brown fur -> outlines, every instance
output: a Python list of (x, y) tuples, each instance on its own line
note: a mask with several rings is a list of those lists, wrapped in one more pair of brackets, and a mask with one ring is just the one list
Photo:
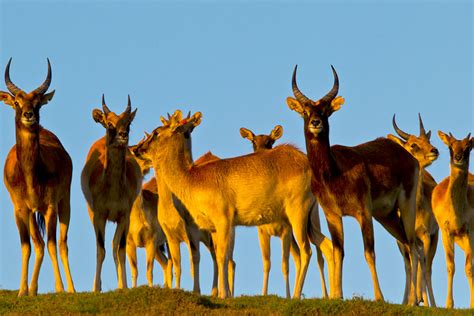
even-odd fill
[(334, 292), (332, 287), (330, 297), (342, 298), (342, 266), (344, 241), (342, 216), (353, 216), (360, 224), (364, 242), (365, 256), (371, 272), (376, 300), (384, 300), (378, 281), (375, 263), (374, 240), (372, 217), (376, 218), (397, 240), (409, 245), (411, 262), (411, 278), (412, 286), (409, 301), (410, 305), (417, 302), (415, 290), (417, 259), (414, 230), (416, 207), (416, 191), (418, 180), (418, 162), (401, 147), (389, 140), (380, 138), (354, 147), (336, 145), (330, 147), (329, 136), (329, 116), (340, 108), (344, 102), (343, 97), (336, 97), (339, 84), (334, 68), (335, 82), (334, 87), (325, 97), (315, 102), (304, 96), (298, 89), (296, 83), (296, 67), (293, 76), (293, 90), (297, 99), (287, 98), (288, 106), (299, 113), (304, 119), (304, 130), (308, 157), (313, 173), (312, 188), (326, 216), (333, 243), (335, 264), (334, 275)]
[(473, 175), (469, 173), (469, 163), (470, 153), (474, 144), (474, 138), (470, 138), (470, 134), (462, 140), (457, 140), (451, 134), (448, 136), (439, 130), (438, 134), (442, 141), (449, 147), (450, 153), (450, 175), (441, 181), (434, 189), (432, 195), (432, 201), (433, 211), (442, 233), (442, 239), (446, 257), (448, 280), (448, 284), (446, 304), (446, 308), (452, 308), (454, 304), (452, 288), (454, 273), (454, 244), (456, 243), (465, 253), (466, 258), (465, 271), (470, 287), (470, 308), (474, 308), (473, 275), (472, 256), (474, 241), (474, 190)]
[[(34, 91), (27, 93), (20, 90), (15, 93), (0, 92), (0, 100), (9, 105), (15, 110), (16, 145), (11, 148), (6, 160), (4, 170), (4, 182), (10, 195), (14, 208), (14, 214), (20, 237), (22, 252), (22, 271), (19, 292), (19, 296), (37, 294), (39, 272), (44, 254), (44, 242), (40, 232), (40, 228), (35, 216), (35, 211), (45, 220), (48, 251), (52, 262), (55, 279), (55, 287), (57, 292), (64, 291), (57, 258), (56, 239), (56, 231), (58, 218), (60, 225), (60, 233), (59, 246), (61, 259), (64, 267), (68, 286), (68, 292), (75, 292), (69, 266), (67, 239), (68, 229), (70, 218), (70, 189), (72, 173), (72, 160), (57, 137), (52, 133), (39, 125), (39, 114), (41, 106), (47, 103), (53, 98), (54, 91), (47, 94)], [(36, 256), (30, 287), (28, 289), (28, 267), (31, 250), (30, 241), (30, 235), (34, 244)]]
[[(189, 149), (186, 145), (186, 134), (200, 123), (201, 113), (196, 113), (191, 119), (181, 121), (181, 115), (179, 111), (174, 115), (172, 124), (156, 129), (138, 151), (151, 153), (154, 166), (160, 165), (162, 177), (179, 200), (183, 202), (199, 227), (213, 232), (213, 239), (216, 244), (216, 251), (219, 274), (219, 297), (223, 298), (229, 295), (227, 275), (228, 255), (232, 226), (239, 225), (258, 225), (287, 220), (291, 225), (302, 252), (301, 256), (302, 266), (293, 297), (300, 298), (311, 253), (307, 232), (308, 218), (314, 199), (310, 191), (300, 192), (294, 188), (304, 188), (303, 181), (309, 181), (311, 174), (305, 163), (306, 157), (291, 145), (279, 146), (273, 150), (234, 158), (213, 161), (200, 166), (191, 165)], [(276, 199), (268, 199), (274, 195)], [(306, 178), (300, 176), (305, 173)]]
[(81, 186), (88, 205), (88, 212), (96, 234), (97, 250), (97, 265), (93, 289), (95, 293), (101, 291), (101, 274), (102, 264), (105, 257), (105, 251), (104, 242), (106, 221), (112, 221), (117, 223), (113, 244), (113, 255), (116, 267), (118, 279), (118, 288), (127, 288), (125, 264), (125, 250), (132, 206), (139, 193), (142, 180), (142, 174), (139, 166), (127, 147), (128, 142), (129, 126), (134, 117), (136, 110), (132, 113), (130, 105), (121, 116), (109, 111), (103, 100), (104, 113), (97, 109), (93, 111), (93, 119), (106, 128), (106, 136), (101, 138), (93, 144), (88, 154), (81, 176)]
[[(290, 298), (290, 293), (288, 271), (289, 273), (289, 254), (292, 253), (296, 268), (296, 275), (299, 275), (300, 263), (300, 251), (292, 232), (290, 225), (283, 221), (283, 222), (262, 225), (258, 226), (258, 233), (263, 261), (264, 278), (262, 291), (262, 295), (267, 295), (268, 291), (268, 281), (271, 264), (270, 257), (270, 239), (272, 235), (280, 238), (282, 242), (282, 271), (285, 279), (286, 289), (286, 297)], [(269, 135), (256, 135), (251, 131), (245, 128), (240, 129), (241, 136), (250, 140), (253, 146), (254, 152), (273, 149), (274, 142), (282, 136), (283, 130), (281, 126), (277, 125)], [(332, 265), (331, 259), (332, 257), (332, 245), (330, 241), (324, 237), (320, 231), (320, 225), (318, 204), (315, 201), (310, 217), (310, 221), (314, 222), (311, 226), (316, 228), (318, 233), (325, 238), (325, 243), (328, 245), (326, 253), (329, 257), (329, 265)], [(327, 295), (326, 284), (324, 274), (324, 261), (320, 247), (316, 246), (317, 257), (322, 289), (322, 297), (326, 299)], [(308, 187), (310, 187), (310, 182), (307, 183)]]
[[(432, 191), (436, 185), (434, 178), (425, 170), (439, 155), (438, 150), (430, 142), (431, 132), (426, 133), (420, 115), (420, 136), (411, 135), (400, 130), (396, 125), (394, 115), (393, 122), (394, 128), (397, 132), (400, 138), (393, 135), (388, 135), (387, 137), (400, 145), (408, 151), (419, 163), (420, 169), (418, 178), (423, 180), (418, 182), (417, 194), (421, 196), (416, 210), (415, 232), (417, 239), (417, 243), (422, 244), (423, 250), (418, 267), (417, 296), (419, 300), (423, 300), (425, 306), (429, 305), (436, 307), (431, 280), (432, 264), (436, 251), (438, 240), (439, 228), (432, 211), (431, 202)], [(409, 250), (407, 246), (398, 242), (399, 248), (405, 260), (406, 284), (403, 303), (407, 302), (410, 289), (410, 273)], [(427, 293), (426, 289), (428, 289), (429, 301)]]
[[(217, 265), (215, 255), (215, 251), (210, 233), (207, 231), (201, 230), (196, 225), (186, 208), (180, 201), (175, 198), (165, 182), (162, 179), (160, 166), (156, 165), (154, 168), (158, 186), (158, 192), (160, 197), (158, 207), (158, 220), (165, 234), (168, 241), (171, 267), (166, 282), (170, 287), (172, 284), (172, 272), (174, 269), (175, 279), (175, 287), (180, 289), (181, 273), (181, 264), (180, 243), (185, 242), (190, 253), (191, 265), (191, 273), (194, 282), (193, 291), (200, 294), (199, 273), (200, 252), (199, 245), (199, 241), (203, 242), (210, 252), (214, 265), (214, 273), (213, 286), (211, 296), (217, 296)], [(209, 152), (197, 160), (194, 164), (204, 164), (219, 158), (216, 157)], [(229, 275), (231, 282), (231, 288), (233, 289), (235, 263), (231, 260), (229, 263), (230, 270)], [(146, 155), (137, 155), (137, 161), (146, 162), (152, 166), (152, 162), (150, 157)], [(132, 152), (135, 153), (137, 148), (141, 146), (144, 142), (143, 140), (134, 147)], [(188, 135), (186, 146), (191, 146), (190, 139), (190, 135)], [(165, 125), (169, 124), (168, 120), (162, 119)], [(191, 154), (188, 158), (191, 160)]]

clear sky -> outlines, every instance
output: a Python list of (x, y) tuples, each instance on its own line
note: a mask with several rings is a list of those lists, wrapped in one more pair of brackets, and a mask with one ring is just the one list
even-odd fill
[[(345, 106), (330, 118), (332, 144), (355, 145), (393, 132), (390, 119), (395, 112), (399, 126), (408, 133), (418, 133), (417, 113), (421, 112), (426, 128), (433, 131), (432, 143), (440, 149), (440, 158), (429, 169), (438, 182), (449, 174), (449, 152), (437, 136), (437, 130), (450, 131), (460, 139), (473, 130), (473, 4), (469, 1), (331, 1), (315, 2), (265, 1), (205, 1), (155, 2), (149, 1), (79, 2), (0, 0), (0, 74), (12, 56), (11, 78), (19, 86), (28, 92), (41, 84), (47, 74), (46, 57), (50, 58), (53, 71), (52, 89), (57, 90), (54, 99), (42, 109), (41, 124), (57, 135), (73, 159), (72, 210), (69, 238), (71, 268), (77, 291), (91, 291), (96, 263), (95, 237), (80, 187), (80, 174), (90, 145), (105, 134), (103, 127), (91, 120), (92, 109), (100, 106), (101, 94), (105, 93), (109, 108), (120, 113), (125, 107), (128, 93), (138, 111), (131, 129), (131, 144), (160, 124), (159, 116), (177, 109), (203, 112), (202, 124), (193, 132), (193, 150), (195, 159), (209, 150), (221, 157), (232, 157), (249, 153), (252, 149), (249, 142), (241, 138), (238, 128), (246, 127), (258, 133), (268, 133), (277, 124), (282, 124), (284, 132), (281, 142), (290, 142), (305, 150), (302, 119), (287, 107), (285, 98), (291, 95), (291, 76), (294, 65), (299, 64), (298, 85), (307, 96), (318, 99), (332, 87), (331, 63), (337, 69), (340, 79), (340, 94), (346, 98)], [(0, 287), (6, 289), (18, 289), (21, 269), (21, 249), (11, 203), (5, 187), (0, 185)], [(343, 283), (345, 298), (359, 295), (372, 299), (373, 291), (370, 273), (364, 258), (360, 228), (353, 218), (345, 218), (345, 253)], [(244, 227), (237, 230), (235, 254), (237, 295), (260, 293), (262, 282), (262, 263), (256, 229)], [(383, 294), (390, 302), (401, 302), (405, 282), (403, 263), (394, 239), (376, 223), (375, 240), (378, 273)], [(15, 141), (13, 111), (7, 105), (0, 105), (0, 161), (5, 161), (6, 154)], [(433, 269), (433, 284), (437, 303), (444, 306), (446, 294), (446, 273), (444, 252), (440, 239)], [(464, 253), (456, 247), (455, 306), (468, 307), (469, 290), (464, 271)], [(284, 296), (284, 285), (280, 262), (280, 242), (276, 238), (272, 242), (272, 268), (268, 292)], [(103, 271), (103, 290), (114, 290), (117, 284), (110, 246), (115, 226), (108, 224), (106, 237), (107, 253)], [(313, 256), (303, 291), (306, 297), (321, 297), (320, 282), (313, 247)], [(201, 287), (203, 293), (210, 293), (212, 274), (211, 259), (206, 249), (201, 247)], [(54, 280), (49, 256), (45, 254), (39, 282), (40, 293), (54, 291)], [(183, 269), (182, 284), (185, 289), (192, 289), (187, 248), (182, 247)], [(146, 284), (144, 254), (143, 249), (139, 253), (139, 284)], [(155, 283), (162, 284), (162, 274), (159, 265), (155, 265)], [(323, 232), (329, 236), (322, 212)], [(295, 280), (291, 264), (291, 284)], [(0, 89), (7, 90), (2, 81)]]

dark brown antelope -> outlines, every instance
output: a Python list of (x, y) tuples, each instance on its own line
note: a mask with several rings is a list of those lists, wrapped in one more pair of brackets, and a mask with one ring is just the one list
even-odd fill
[(454, 303), (452, 287), (455, 267), (454, 262), (454, 244), (456, 243), (465, 253), (466, 258), (465, 265), (465, 272), (469, 283), (470, 291), (470, 308), (474, 308), (473, 277), (473, 259), (472, 255), (474, 242), (474, 175), (469, 173), (469, 167), (470, 153), (474, 145), (474, 138), (470, 138), (470, 133), (463, 140), (457, 140), (454, 136), (438, 131), (439, 138), (448, 146), (450, 154), (450, 175), (441, 181), (435, 188), (432, 195), (432, 205), (434, 214), (440, 228), (446, 257), (448, 280), (446, 307), (451, 309)]
[[(419, 120), (420, 135), (417, 136), (409, 134), (403, 131), (397, 126), (394, 115), (392, 122), (395, 130), (399, 137), (390, 134), (386, 137), (396, 142), (406, 149), (419, 163), (419, 177), (417, 193), (422, 198), (417, 200), (415, 231), (417, 242), (421, 243), (423, 250), (418, 267), (417, 294), (418, 300), (422, 299), (426, 307), (429, 302), (431, 306), (436, 307), (432, 286), (431, 278), (432, 272), (432, 265), (438, 242), (439, 228), (432, 211), (431, 202), (431, 196), (436, 182), (429, 172), (425, 170), (432, 162), (438, 158), (439, 152), (430, 142), (431, 131), (426, 132), (420, 115)], [(402, 245), (398, 242), (400, 250), (405, 260), (406, 284), (403, 303), (407, 303), (410, 286), (410, 265), (407, 245)], [(428, 298), (426, 289), (428, 289), (429, 301)]]
[[(291, 226), (301, 251), (301, 269), (293, 297), (300, 298), (311, 254), (307, 229), (310, 211), (314, 205), (314, 197), (305, 184), (311, 179), (311, 171), (307, 167), (306, 158), (300, 151), (290, 145), (281, 145), (273, 149), (235, 158), (212, 161), (201, 165), (193, 165), (190, 160), (191, 155), (187, 140), (191, 131), (201, 122), (201, 113), (196, 113), (188, 119), (182, 120), (181, 112), (177, 111), (171, 118), (171, 123), (167, 126), (158, 127), (137, 150), (138, 155), (148, 152), (152, 159), (154, 167), (160, 166), (162, 178), (176, 197), (184, 204), (198, 226), (202, 229), (211, 231), (216, 247), (219, 281), (219, 297), (224, 298), (229, 296), (227, 273), (232, 227), (237, 225), (254, 226), (276, 222), (287, 221)], [(318, 235), (320, 243), (324, 239)]]
[[(271, 236), (278, 236), (282, 241), (282, 272), (284, 276), (286, 287), (286, 297), (290, 298), (289, 275), (289, 255), (291, 251), (295, 264), (297, 276), (299, 274), (300, 266), (300, 251), (295, 239), (291, 230), (291, 226), (284, 222), (262, 225), (258, 226), (258, 233), (263, 260), (264, 278), (262, 291), (262, 295), (267, 295), (268, 289), (268, 281), (271, 264), (270, 257), (270, 240)], [(269, 135), (255, 135), (251, 130), (244, 128), (240, 128), (240, 133), (243, 138), (247, 138), (253, 145), (254, 152), (265, 150), (272, 149), (275, 141), (281, 137), (283, 133), (283, 129), (280, 125), (276, 125)], [(322, 298), (328, 297), (324, 274), (324, 259), (320, 248), (316, 246), (318, 264), (322, 288)], [(318, 204), (315, 203), (310, 216), (313, 225), (320, 231), (320, 225)], [(328, 253), (332, 254), (332, 246), (329, 240), (325, 241), (328, 246)], [(310, 182), (306, 185), (310, 188)], [(329, 259), (329, 264), (332, 264)]]
[(304, 132), (309, 162), (313, 171), (312, 189), (324, 211), (332, 238), (334, 253), (334, 284), (330, 290), (330, 297), (342, 299), (342, 263), (344, 255), (344, 238), (342, 216), (353, 216), (360, 223), (364, 245), (365, 257), (371, 272), (376, 300), (383, 300), (376, 270), (374, 246), (374, 235), (372, 217), (376, 218), (396, 239), (409, 246), (411, 262), (411, 279), (412, 285), (409, 301), (410, 305), (417, 302), (415, 289), (417, 260), (415, 241), (416, 192), (418, 180), (418, 162), (402, 147), (390, 140), (381, 138), (353, 147), (339, 146), (341, 145), (330, 146), (329, 135), (329, 117), (343, 105), (344, 99), (338, 95), (339, 82), (336, 72), (333, 67), (334, 81), (333, 88), (320, 100), (314, 101), (305, 96), (298, 88), (296, 81), (296, 67), (294, 68), (292, 86), (295, 98), (287, 97), (287, 103), (290, 109), (299, 113), (304, 118)]
[[(127, 238), (126, 251), (129, 261), (132, 277), (132, 286), (136, 288), (138, 273), (136, 248), (145, 248), (146, 252), (147, 280), (150, 287), (153, 286), (153, 272), (154, 260), (156, 259), (163, 271), (164, 279), (164, 287), (171, 287), (167, 282), (169, 279), (168, 274), (171, 273), (171, 265), (164, 253), (166, 238), (162, 229), (158, 222), (157, 215), (158, 197), (156, 179), (152, 178), (147, 182), (143, 184), (140, 193), (134, 203), (130, 215), (130, 223)], [(152, 165), (148, 161), (137, 159), (139, 165), (143, 176), (147, 175)], [(130, 146), (130, 150), (133, 154), (133, 148), (136, 146)]]
[(109, 110), (102, 96), (102, 110), (94, 109), (92, 115), (94, 120), (106, 129), (106, 135), (93, 144), (88, 154), (81, 176), (81, 187), (88, 205), (88, 212), (96, 234), (97, 252), (97, 261), (93, 292), (101, 292), (101, 276), (102, 264), (105, 257), (105, 250), (104, 243), (106, 222), (111, 221), (117, 223), (116, 229), (113, 241), (113, 253), (118, 279), (118, 289), (127, 288), (125, 260), (126, 244), (132, 206), (141, 189), (142, 175), (139, 165), (131, 154), (128, 148), (130, 125), (134, 118), (137, 110), (131, 111), (130, 97), (125, 111), (120, 116)]
[[(4, 181), (11, 198), (14, 208), (14, 214), (20, 237), (22, 252), (22, 271), (19, 292), (19, 296), (37, 294), (39, 274), (44, 255), (44, 242), (40, 232), (46, 228), (48, 251), (52, 262), (55, 279), (55, 288), (58, 293), (64, 291), (57, 258), (56, 235), (57, 222), (59, 218), (60, 230), (59, 249), (67, 280), (68, 292), (75, 292), (70, 270), (68, 256), (67, 236), (70, 219), (70, 191), (72, 172), (72, 160), (57, 137), (51, 132), (40, 125), (40, 108), (52, 100), (55, 90), (46, 93), (50, 85), (52, 77), (50, 62), (48, 58), (48, 74), (42, 85), (29, 93), (24, 92), (11, 81), (9, 71), (11, 62), (10, 58), (5, 71), (5, 82), (10, 93), (0, 91), (0, 100), (12, 107), (15, 112), (15, 121), (16, 143), (9, 152), (4, 166)], [(33, 241), (36, 255), (34, 268), (30, 285), (28, 289), (28, 268), (31, 251), (30, 236)]]

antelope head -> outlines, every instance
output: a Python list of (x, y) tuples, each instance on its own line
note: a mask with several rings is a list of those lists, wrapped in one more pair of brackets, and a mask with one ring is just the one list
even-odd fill
[(117, 115), (108, 108), (105, 102), (105, 98), (103, 94), (102, 99), (102, 107), (103, 111), (98, 109), (94, 109), (92, 113), (93, 118), (96, 122), (101, 124), (106, 130), (106, 140), (107, 146), (125, 148), (128, 144), (130, 128), (131, 123), (135, 117), (137, 109), (135, 109), (132, 113), (131, 109), (131, 105), (130, 96), (128, 96), (128, 103), (126, 108), (124, 112), (119, 115)]
[(133, 153), (138, 159), (152, 160), (158, 165), (163, 151), (167, 148), (167, 144), (173, 141), (177, 137), (184, 137), (184, 145), (187, 150), (191, 150), (190, 146), (191, 146), (190, 136), (195, 127), (201, 123), (202, 113), (196, 112), (193, 116), (189, 112), (187, 117), (183, 118), (181, 110), (176, 110), (172, 116), (168, 115), (168, 120), (160, 116), (163, 126), (158, 127), (133, 149)]
[(283, 133), (283, 129), (281, 125), (276, 125), (269, 135), (261, 134), (263, 135), (255, 135), (251, 130), (244, 128), (240, 128), (240, 133), (243, 138), (246, 138), (251, 141), (253, 146), (254, 152), (267, 149), (271, 149), (276, 141), (281, 137)]
[(412, 135), (407, 133), (403, 131), (397, 126), (394, 114), (392, 121), (393, 127), (399, 137), (390, 134), (386, 137), (397, 143), (406, 149), (419, 163), (422, 168), (429, 166), (434, 161), (438, 158), (439, 154), (438, 149), (430, 143), (431, 131), (426, 132), (423, 125), (422, 119), (419, 113), (419, 126), (420, 132), (419, 136)]
[(301, 115), (304, 119), (305, 131), (315, 137), (320, 137), (320, 135), (329, 135), (329, 127), (328, 118), (344, 104), (344, 100), (341, 96), (337, 96), (339, 87), (339, 82), (337, 74), (333, 66), (331, 66), (334, 78), (334, 83), (332, 89), (323, 97), (317, 101), (314, 101), (305, 96), (299, 89), (297, 85), (296, 79), (297, 65), (295, 67), (292, 78), (292, 89), (295, 98), (288, 97), (286, 101), (290, 109), (295, 111)]
[(450, 132), (449, 136), (441, 131), (438, 131), (438, 135), (441, 140), (448, 146), (450, 154), (450, 165), (460, 169), (468, 169), (469, 163), (470, 153), (474, 145), (474, 138), (470, 138), (471, 132), (465, 138), (461, 140), (457, 140)]
[(9, 92), (0, 91), (0, 100), (12, 107), (15, 111), (15, 121), (17, 126), (31, 130), (39, 127), (39, 123), (40, 117), (39, 112), (41, 107), (49, 102), (54, 96), (54, 90), (48, 93), (46, 93), (50, 85), (52, 77), (51, 67), (49, 59), (47, 59), (48, 65), (48, 72), (45, 81), (36, 89), (28, 93), (17, 87), (10, 79), (10, 66), (12, 59), (10, 58), (5, 71), (5, 82)]

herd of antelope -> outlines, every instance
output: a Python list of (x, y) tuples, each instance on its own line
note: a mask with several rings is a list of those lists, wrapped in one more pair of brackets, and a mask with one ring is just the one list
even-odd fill
[[(133, 286), (137, 285), (137, 247), (145, 248), (148, 285), (153, 286), (153, 267), (155, 258), (164, 271), (164, 287), (172, 287), (174, 273), (175, 288), (180, 288), (181, 270), (180, 242), (186, 243), (190, 253), (193, 290), (199, 294), (200, 241), (207, 247), (213, 259), (214, 271), (212, 295), (224, 298), (234, 295), (235, 265), (233, 255), (236, 225), (257, 226), (264, 264), (263, 295), (267, 294), (270, 265), (270, 236), (276, 236), (282, 239), (282, 269), (286, 284), (286, 296), (290, 298), (289, 257), (291, 252), (296, 270), (293, 297), (300, 298), (312, 252), (310, 242), (316, 246), (323, 297), (342, 298), (342, 266), (344, 255), (344, 236), (342, 216), (353, 216), (359, 222), (363, 239), (365, 257), (371, 273), (376, 300), (383, 300), (376, 270), (373, 217), (395, 238), (405, 265), (406, 282), (403, 303), (436, 306), (432, 288), (431, 271), (440, 229), (446, 256), (448, 279), (447, 307), (453, 307), (454, 243), (458, 244), (466, 254), (465, 272), (470, 284), (470, 307), (474, 309), (472, 252), (474, 243), (474, 176), (468, 171), (470, 155), (474, 142), (469, 133), (462, 141), (440, 131), (438, 136), (450, 150), (450, 175), (438, 184), (426, 169), (439, 155), (419, 117), (419, 137), (405, 132), (397, 126), (394, 115), (392, 124), (398, 136), (390, 135), (352, 147), (329, 144), (329, 117), (344, 105), (344, 99), (338, 95), (339, 79), (333, 66), (334, 83), (332, 89), (321, 99), (314, 101), (303, 94), (296, 84), (296, 66), (292, 78), (293, 97), (286, 98), (288, 107), (303, 117), (307, 154), (288, 144), (272, 147), (284, 131), (278, 124), (268, 135), (256, 135), (248, 129), (241, 127), (240, 134), (253, 144), (254, 153), (222, 160), (210, 152), (193, 161), (191, 136), (194, 128), (201, 124), (201, 112), (183, 116), (180, 110), (161, 119), (161, 124), (135, 146), (129, 146), (130, 125), (138, 110), (132, 111), (130, 96), (125, 111), (118, 115), (109, 109), (102, 96), (102, 109), (92, 110), (92, 119), (104, 127), (106, 135), (92, 144), (81, 174), (81, 185), (96, 238), (97, 260), (93, 291), (101, 292), (101, 272), (105, 254), (104, 242), (106, 221), (117, 223), (113, 243), (113, 256), (117, 270), (118, 288), (127, 288), (125, 259), (128, 254)], [(55, 91), (48, 92), (52, 77), (50, 61), (46, 80), (36, 89), (27, 93), (15, 85), (10, 78), (11, 58), (5, 69), (5, 80), (8, 92), (0, 91), (0, 99), (15, 111), (16, 144), (11, 149), (5, 162), (4, 181), (11, 198), (21, 243), (22, 267), (19, 296), (37, 294), (39, 273), (45, 249), (42, 233), (46, 233), (48, 250), (54, 270), (56, 292), (64, 291), (57, 257), (56, 232), (59, 219), (59, 253), (65, 271), (68, 292), (75, 292), (68, 259), (67, 237), (70, 220), (70, 192), (73, 162), (57, 137), (39, 124), (40, 108), (52, 100)], [(332, 240), (321, 233), (318, 204), (322, 206)], [(34, 244), (35, 262), (29, 286), (28, 269), (31, 251), (30, 237)], [(328, 263), (329, 295), (324, 276), (324, 257)], [(143, 184), (144, 175), (154, 169), (154, 177)]]

